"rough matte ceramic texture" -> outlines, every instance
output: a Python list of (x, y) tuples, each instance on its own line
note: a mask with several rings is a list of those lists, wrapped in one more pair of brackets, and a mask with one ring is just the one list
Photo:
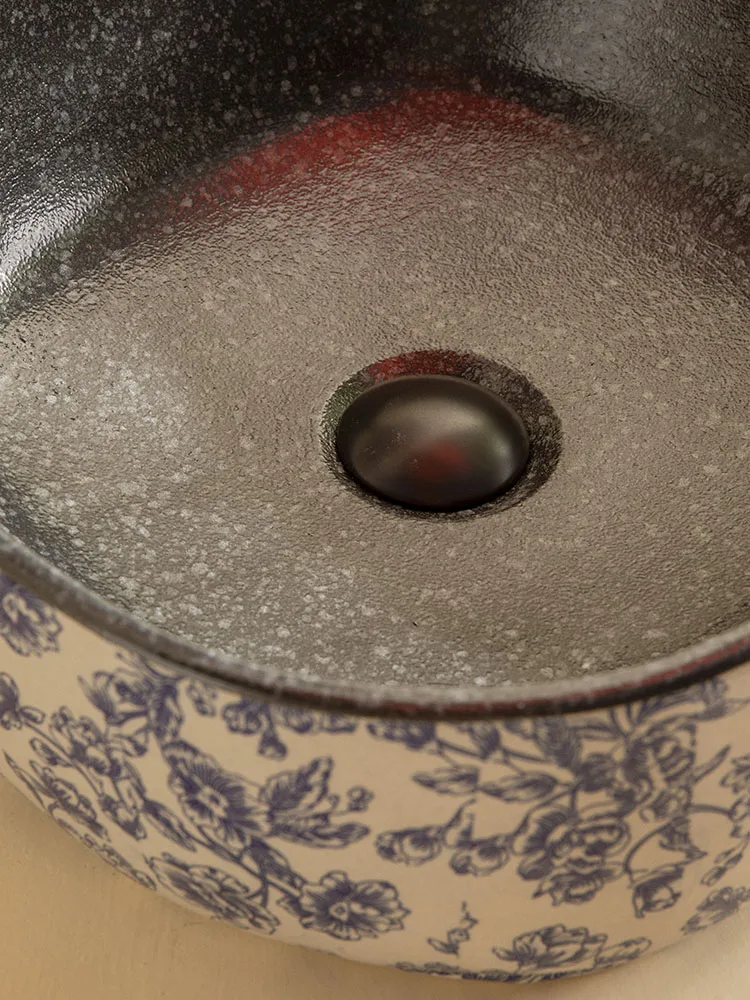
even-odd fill
[[(0, 11), (4, 132), (0, 145), (3, 347), (3, 523), (20, 538), (105, 596), (186, 638), (245, 657), (260, 668), (344, 681), (491, 684), (590, 673), (668, 653), (740, 622), (747, 612), (746, 477), (748, 73), (746, 5), (728, 1), (704, 12), (673, 4), (650, 16), (606, 2), (583, 15), (547, 3), (287, 5), (157, 2), (103, 10), (70, 3)], [(418, 347), (471, 350), (519, 368), (547, 394), (562, 420), (566, 448), (546, 488), (499, 518), (450, 525), (390, 519), (340, 489), (318, 452), (317, 426), (328, 395), (360, 366)]]
[[(750, 490), (747, 384), (750, 293), (741, 230), (692, 187), (655, 173), (581, 127), (571, 128), (499, 101), (457, 94), (416, 94), (369, 112), (314, 127), (261, 153), (241, 156), (171, 193), (147, 247), (136, 249), (38, 309), (28, 310), (7, 328), (0, 413), (5, 525), (100, 594), (179, 635), (278, 668), (314, 676), (387, 682), (488, 684), (575, 675), (640, 662), (732, 627), (745, 618), (750, 584), (745, 542)], [(470, 351), (518, 369), (547, 395), (561, 422), (564, 442), (560, 463), (544, 489), (511, 510), (471, 521), (415, 520), (364, 503), (332, 476), (319, 447), (320, 418), (329, 395), (360, 367), (404, 351), (430, 348)]]
[(265, 701), (114, 646), (3, 577), (0, 581), (0, 770), (65, 829), (139, 884), (236, 926), (356, 959), (471, 979), (527, 983), (612, 967), (723, 920), (750, 901), (750, 670), (746, 666), (678, 691), (609, 709), (544, 717), (456, 723), (361, 717)]

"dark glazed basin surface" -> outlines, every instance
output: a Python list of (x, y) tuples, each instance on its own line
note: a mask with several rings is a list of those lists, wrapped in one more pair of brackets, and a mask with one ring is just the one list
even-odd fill
[[(584, 9), (551, 3), (155, 4), (97, 12), (73, 3), (0, 13), (0, 308), (3, 372), (0, 406), (2, 545), (9, 571), (97, 628), (199, 669), (257, 686), (362, 705), (517, 709), (623, 697), (622, 693), (743, 662), (748, 651), (750, 469), (748, 245), (750, 98), (746, 5), (603, 3)], [(563, 444), (544, 484), (515, 503), (458, 517), (415, 517), (371, 501), (345, 486), (326, 455), (324, 421), (331, 394), (368, 365), (416, 352), (422, 360), (451, 352), (481, 381), (485, 362), (516, 370), (544, 395), (560, 424)]]

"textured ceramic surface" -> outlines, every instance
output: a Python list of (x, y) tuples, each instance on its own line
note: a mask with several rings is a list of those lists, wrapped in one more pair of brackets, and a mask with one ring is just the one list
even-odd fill
[(360, 960), (470, 979), (527, 982), (587, 972), (626, 962), (726, 918), (750, 900), (750, 670), (743, 667), (670, 693), (612, 708), (565, 715), (460, 723), (360, 717), (258, 700), (113, 645), (3, 577), (0, 586), (0, 738), (2, 771), (56, 821), (110, 864), (147, 888), (242, 928)]
[[(0, 525), (41, 557), (141, 621), (275, 675), (348, 688), (418, 685), (478, 690), (588, 676), (666, 656), (742, 624), (750, 599), (745, 527), (750, 514), (748, 191), (750, 136), (747, 4), (613, 0), (579, 5), (537, 0), (329, 0), (122, 0), (114, 6), (67, 2), (0, 4)], [(338, 389), (371, 365), (385, 371), (425, 353), (475, 359), (463, 371), (496, 365), (537, 389), (559, 422), (562, 442), (553, 472), (532, 492), (526, 476), (486, 517), (418, 520), (343, 488), (320, 449), (321, 417)]]

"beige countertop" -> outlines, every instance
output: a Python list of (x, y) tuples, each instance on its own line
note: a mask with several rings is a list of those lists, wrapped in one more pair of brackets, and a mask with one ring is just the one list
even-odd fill
[(0, 781), (0, 869), (3, 874), (0, 913), (0, 997), (4, 1000), (243, 1000), (462, 1000), (595, 1000), (640, 1000), (647, 997), (674, 1000), (745, 1000), (750, 990), (750, 912), (660, 954), (609, 973), (545, 985), (519, 987), (451, 982), (379, 968), (365, 967), (299, 948), (293, 948), (198, 917), (140, 888), (114, 872), (46, 818), (6, 782)]

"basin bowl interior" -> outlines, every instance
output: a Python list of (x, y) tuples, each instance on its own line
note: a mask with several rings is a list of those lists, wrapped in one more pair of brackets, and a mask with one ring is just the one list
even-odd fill
[[(748, 205), (749, 72), (740, 4), (725, 4), (721, 30), (673, 9), (646, 30), (635, 14), (623, 24), (613, 2), (588, 12), (585, 26), (562, 16), (551, 3), (330, 5), (321, 16), (301, 2), (240, 13), (230, 4), (135, 3), (111, 29), (92, 11), (30, 11), (12, 23), (0, 13), (12, 72), (0, 77), (7, 137), (0, 136), (0, 354), (0, 523), (27, 580), (54, 565), (83, 603), (104, 601), (142, 635), (168, 634), (176, 647), (198, 646), (209, 660), (308, 685), (485, 689), (591, 677), (660, 659), (742, 627), (750, 601), (747, 524), (750, 508)], [(498, 392), (523, 415), (532, 443), (528, 468), (504, 496), (459, 512), (417, 511), (382, 501), (351, 483), (330, 445), (340, 404), (380, 380), (427, 373), (460, 376)]]

